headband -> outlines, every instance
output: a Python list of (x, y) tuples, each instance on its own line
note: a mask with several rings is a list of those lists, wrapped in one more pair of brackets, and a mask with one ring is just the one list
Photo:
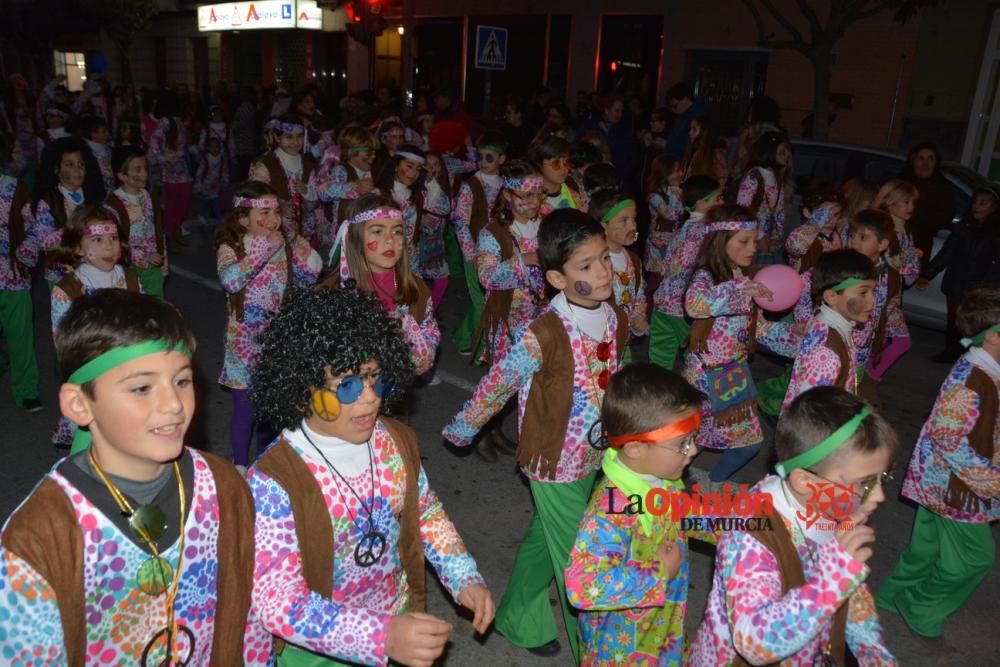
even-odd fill
[[(181, 352), (190, 357), (192, 353), (182, 341), (172, 346), (166, 340), (153, 340), (140, 343), (112, 348), (84, 364), (72, 373), (66, 382), (70, 384), (82, 385), (95, 380), (107, 372), (125, 363), (142, 357), (161, 352)], [(92, 442), (92, 437), (89, 430), (78, 428), (74, 436), (70, 455), (86, 450)]]
[(371, 146), (366, 145), (362, 146), (349, 147), (345, 150), (349, 154), (359, 153), (366, 152), (373, 152)]
[(814, 447), (802, 453), (787, 460), (778, 463), (774, 468), (780, 477), (785, 478), (795, 469), (809, 468), (823, 460), (833, 453), (836, 449), (853, 436), (860, 426), (864, 419), (871, 415), (872, 411), (870, 407), (866, 406), (851, 419), (837, 429)]
[(499, 156), (505, 154), (505, 151), (495, 145), (491, 145), (487, 145), (479, 146), (479, 150), (487, 150), (492, 152)]
[(275, 208), (279, 207), (279, 201), (277, 197), (272, 195), (268, 195), (260, 198), (254, 198), (235, 196), (233, 200), (233, 208), (249, 208), (253, 209), (266, 208)]
[(544, 182), (541, 176), (535, 175), (522, 178), (502, 177), (502, 184), (503, 188), (509, 190), (540, 190), (544, 188)]
[(981, 346), (985, 341), (986, 335), (991, 332), (1000, 332), (1000, 323), (999, 323), (984, 330), (970, 338), (963, 338), (961, 341), (962, 346), (967, 348), (973, 346)]
[(648, 432), (636, 434), (608, 437), (610, 447), (620, 448), (629, 442), (639, 442), (652, 444), (688, 435), (698, 430), (701, 424), (701, 417), (700, 412), (694, 412), (689, 416)]
[(606, 213), (601, 217), (600, 222), (602, 224), (608, 224), (611, 220), (625, 209), (629, 207), (636, 207), (636, 202), (631, 199), (625, 199), (614, 206)]
[(757, 224), (756, 220), (733, 220), (729, 221), (724, 221), (712, 222), (707, 224), (707, 231), (711, 232), (722, 231), (737, 231), (752, 230), (756, 229)]
[(396, 155), (404, 158), (405, 159), (411, 160), (420, 164), (425, 164), (425, 158), (415, 153), (407, 151), (397, 151)]
[(302, 134), (306, 131), (302, 124), (281, 121), (277, 119), (269, 121), (266, 125), (266, 129), (274, 130), (278, 130), (282, 133), (291, 134)]
[(97, 236), (108, 234), (118, 234), (119, 230), (116, 224), (109, 222), (97, 222), (89, 224), (84, 228), (83, 233), (84, 237)]
[(841, 292), (849, 288), (871, 279), (858, 276), (850, 277), (845, 279), (833, 286), (829, 288), (835, 292)]
[(344, 221), (339, 228), (329, 256), (331, 263), (339, 248), (340, 252), (339, 269), (341, 284), (345, 283), (350, 277), (346, 254), (345, 239), (350, 226), (366, 222), (375, 219), (403, 220), (402, 212), (395, 208), (381, 206), (363, 211)]
[[(707, 202), (713, 198), (720, 190), (722, 188), (716, 188), (703, 197), (698, 199), (696, 202)], [(689, 213), (693, 213), (695, 210), (695, 205), (684, 207), (684, 210)]]

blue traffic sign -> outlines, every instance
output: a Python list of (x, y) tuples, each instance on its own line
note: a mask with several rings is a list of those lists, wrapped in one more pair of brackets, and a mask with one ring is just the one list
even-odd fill
[(493, 26), (479, 25), (476, 33), (475, 68), (481, 69), (502, 71), (506, 69), (507, 59), (508, 29)]

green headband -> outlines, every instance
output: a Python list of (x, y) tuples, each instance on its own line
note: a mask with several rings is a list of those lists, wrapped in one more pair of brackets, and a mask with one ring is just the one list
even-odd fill
[(373, 152), (372, 148), (366, 145), (364, 146), (359, 146), (347, 148), (346, 152), (350, 154), (353, 153), (369, 152)]
[(612, 220), (617, 215), (626, 208), (631, 207), (636, 207), (636, 202), (631, 199), (625, 199), (617, 204), (604, 214), (600, 220), (601, 224), (606, 224)]
[[(141, 343), (113, 348), (86, 363), (71, 374), (67, 381), (71, 384), (82, 385), (93, 381), (110, 370), (135, 359), (159, 352), (181, 352), (190, 357), (192, 353), (182, 341), (172, 346), (166, 340), (154, 340)], [(89, 430), (78, 428), (75, 434), (70, 453), (75, 454), (87, 449), (92, 440)]]
[[(708, 202), (721, 190), (718, 188), (709, 193), (705, 196), (697, 200), (697, 202)], [(695, 206), (690, 206), (688, 207), (684, 207), (684, 210), (689, 213), (693, 213), (695, 210)]]
[(778, 463), (774, 468), (780, 477), (785, 478), (795, 469), (810, 468), (831, 455), (836, 449), (853, 436), (860, 426), (864, 419), (871, 415), (873, 410), (866, 405), (862, 410), (813, 448), (789, 459)]
[(483, 145), (478, 148), (482, 150), (487, 150), (492, 152), (496, 154), (497, 156), (501, 156), (505, 154), (505, 151), (498, 147), (494, 145)]
[(871, 279), (860, 277), (850, 277), (843, 280), (832, 287), (830, 289), (836, 292), (841, 292), (849, 288)]
[(967, 348), (973, 346), (981, 346), (985, 341), (986, 335), (991, 332), (1000, 332), (1000, 323), (999, 323), (982, 331), (971, 338), (963, 338), (960, 343)]

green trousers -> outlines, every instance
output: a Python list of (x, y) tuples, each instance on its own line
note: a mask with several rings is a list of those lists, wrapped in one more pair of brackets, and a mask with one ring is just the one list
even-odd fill
[(539, 647), (557, 639), (558, 633), (549, 600), (549, 586), (555, 578), (566, 631), (575, 663), (579, 662), (579, 640), (575, 610), (569, 605), (565, 590), (564, 573), (583, 516), (589, 501), (597, 472), (580, 480), (568, 483), (553, 483), (529, 482), (536, 509), (525, 537), (518, 550), (513, 570), (505, 593), (497, 609), (494, 626), (513, 645), (525, 648)]
[(938, 515), (920, 506), (917, 511), (909, 544), (889, 577), (880, 587), (875, 598), (878, 607), (901, 615), (913, 631), (920, 635), (931, 638), (940, 636), (943, 622), (963, 605), (994, 566), (996, 549), (989, 523), (974, 524), (958, 522)]
[(12, 393), (16, 403), (20, 406), (27, 400), (39, 398), (39, 374), (34, 344), (32, 303), (30, 289), (21, 290), (0, 290), (0, 334), (6, 341), (6, 351), (0, 351), (0, 376), (9, 368), (11, 375), (11, 383)]
[(162, 299), (164, 296), (164, 279), (162, 271), (162, 267), (146, 267), (142, 268), (132, 267), (138, 278), (144, 293), (155, 296)]
[(457, 236), (453, 226), (449, 224), (446, 229), (444, 238), (446, 251), (446, 259), (449, 269), (449, 274), (451, 278), (456, 280), (460, 279), (465, 272), (465, 264), (457, 238)]
[[(485, 295), (479, 280), (474, 262), (465, 262), (464, 275), (470, 299), (470, 309), (452, 335), (452, 339), (459, 351), (463, 353), (471, 351), (473, 340), (481, 319), (485, 302)], [(478, 357), (479, 350), (475, 351)]]
[[(278, 667), (348, 667), (355, 663), (346, 663), (327, 657), (290, 645), (286, 645), (277, 660)], [(390, 661), (390, 665), (395, 664)]]
[(650, 317), (649, 361), (667, 370), (673, 370), (679, 351), (687, 336), (690, 328), (684, 318), (668, 315), (655, 310)]

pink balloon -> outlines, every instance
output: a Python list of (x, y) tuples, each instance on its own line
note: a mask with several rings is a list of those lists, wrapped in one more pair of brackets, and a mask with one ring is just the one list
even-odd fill
[(773, 294), (773, 298), (759, 297), (753, 297), (758, 306), (767, 311), (776, 312), (784, 311), (795, 305), (800, 297), (803, 290), (803, 284), (798, 272), (788, 266), (776, 264), (766, 266), (758, 271), (754, 277), (755, 281), (767, 287)]

